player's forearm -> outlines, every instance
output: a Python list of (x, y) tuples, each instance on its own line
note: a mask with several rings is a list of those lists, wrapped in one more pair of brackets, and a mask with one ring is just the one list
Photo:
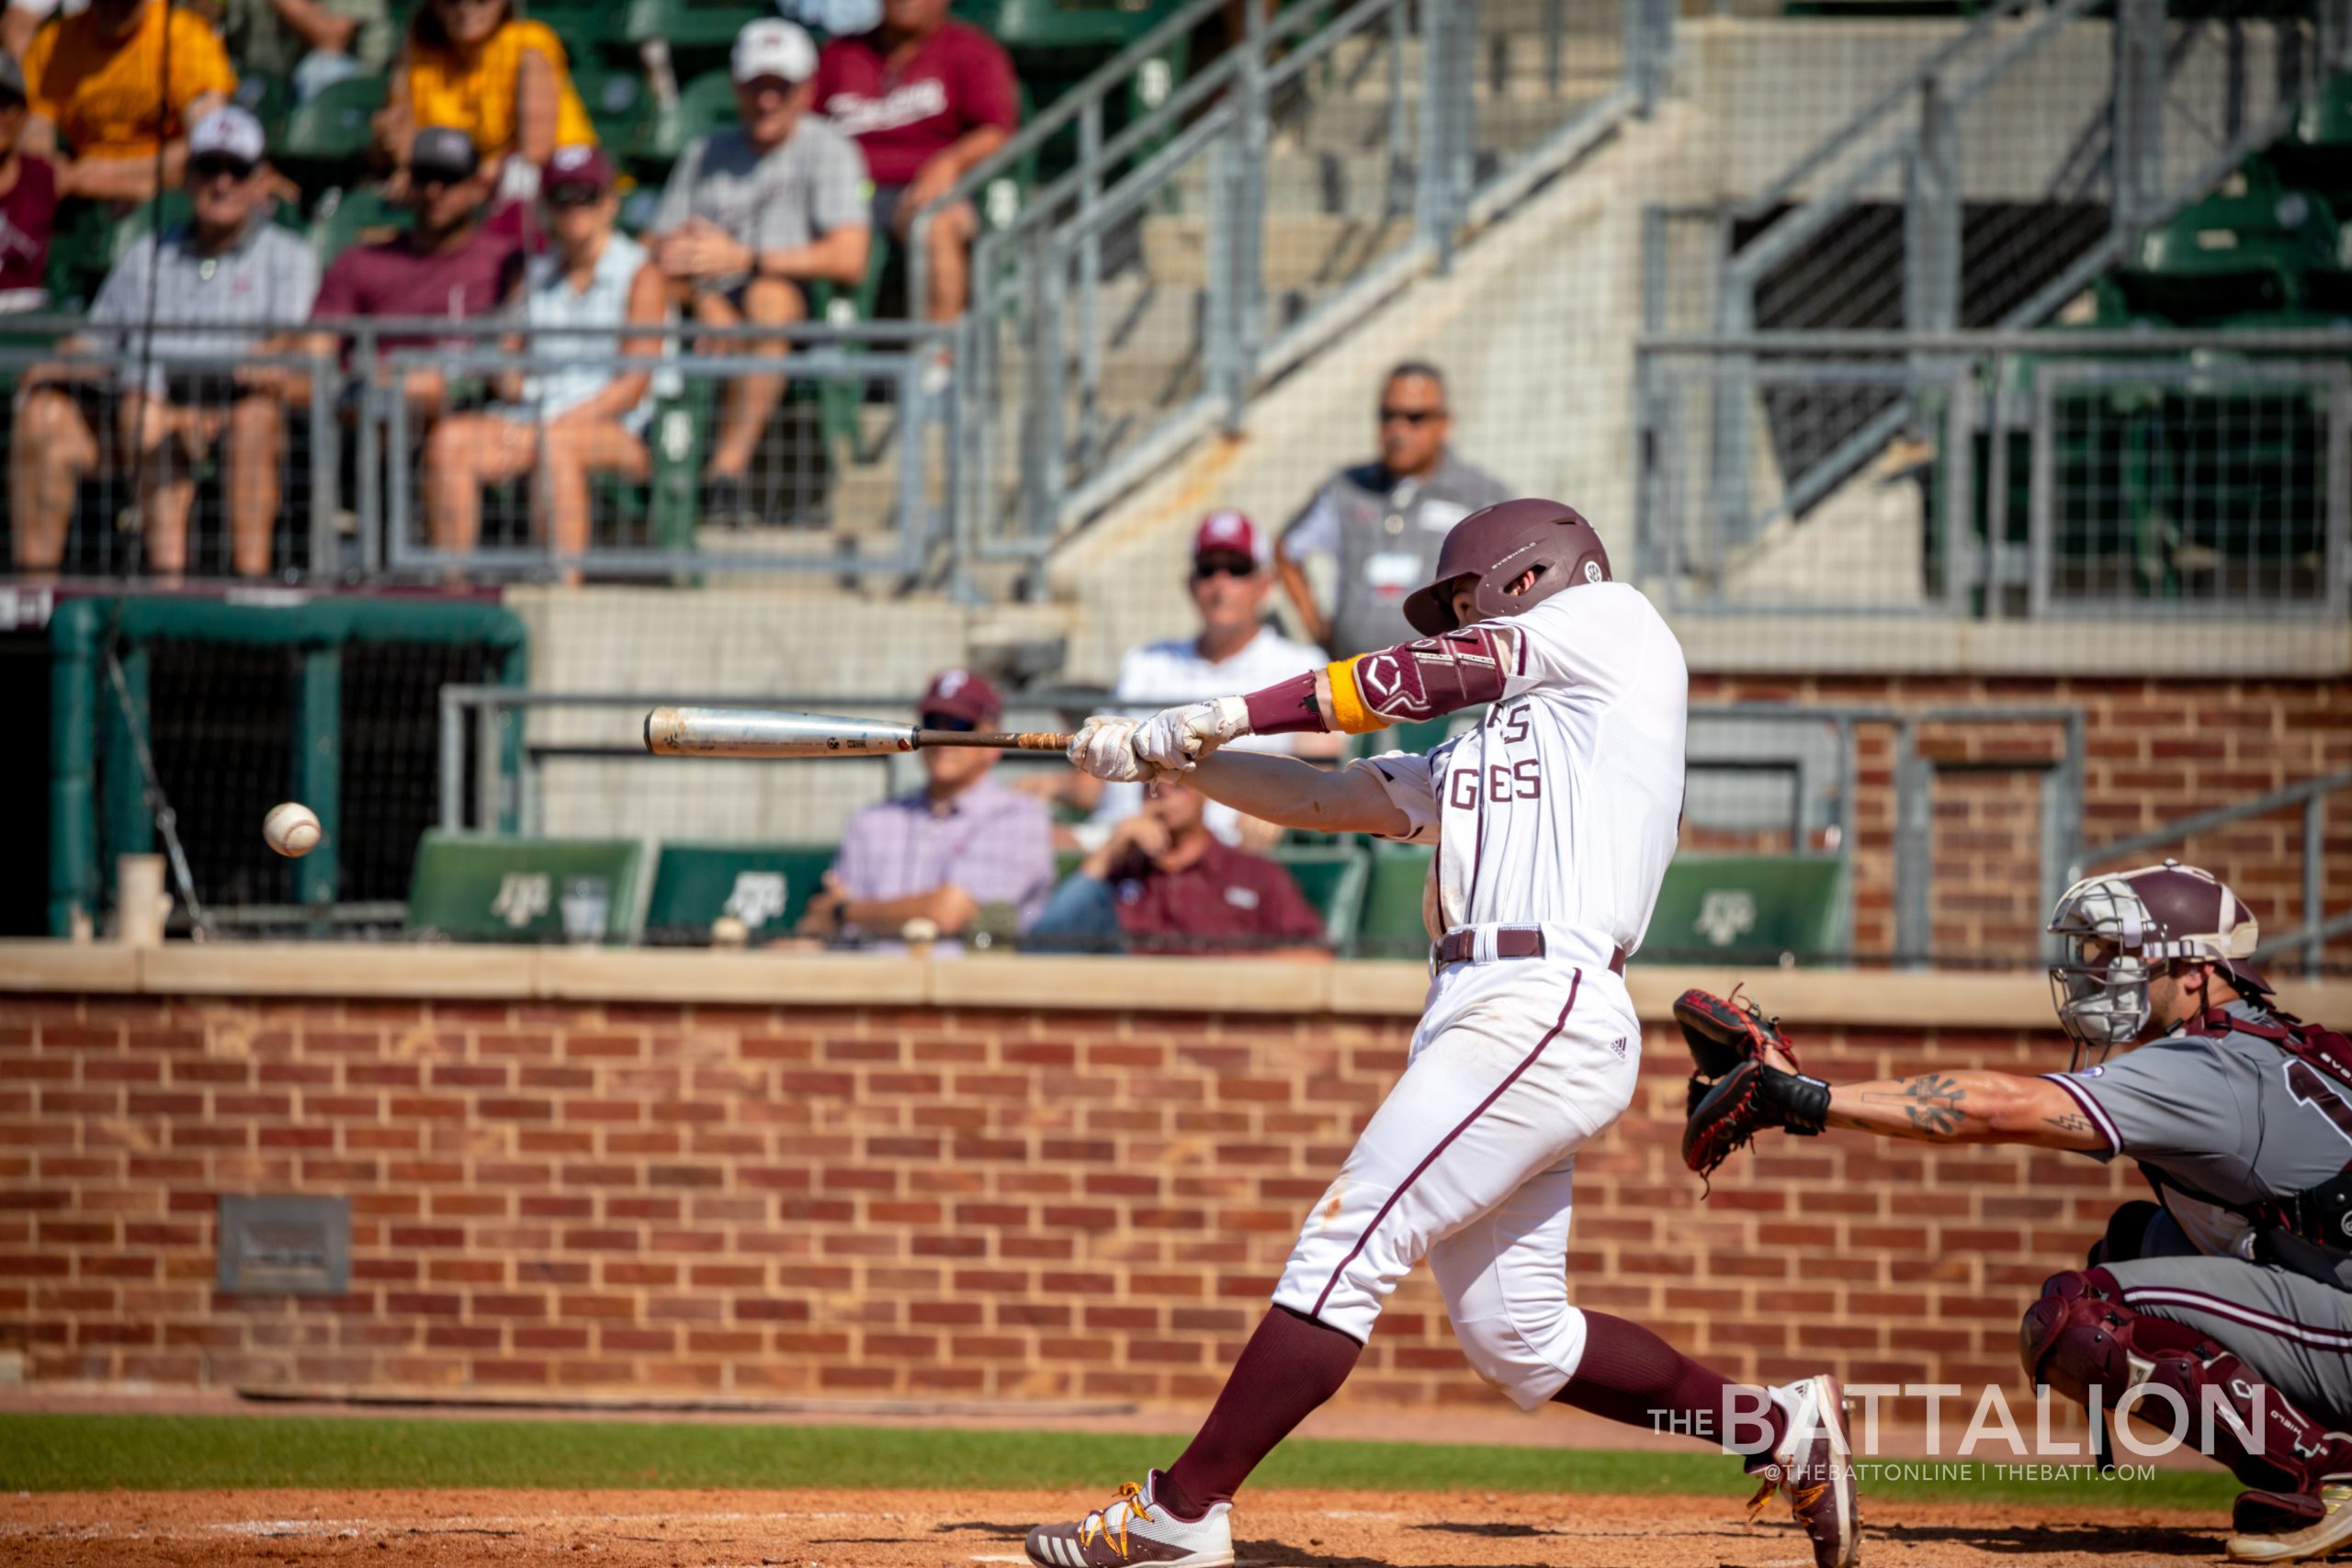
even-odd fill
[[(1933, 1072), (1908, 1078), (1872, 1081), (1833, 1087), (1826, 1125), (1914, 1140), (1950, 1143), (2019, 1142), (2080, 1147), (2078, 1142), (2052, 1135), (2059, 1133), (2078, 1134), (2089, 1126), (2078, 1113), (2041, 1103), (2042, 1097), (2031, 1091), (2038, 1081), (1991, 1072)], [(2070, 1116), (2072, 1124), (2058, 1124)]]
[(1267, 753), (1220, 750), (1204, 756), (1182, 780), (1210, 798), (1231, 807), (1244, 815), (1289, 828), (1319, 832), (1362, 832), (1395, 837), (1409, 830), (1411, 823), (1374, 779), (1361, 769), (1328, 773), (1293, 758)]
[(1510, 670), (1519, 653), (1518, 634), (1510, 628), (1485, 623), (1340, 660), (1246, 696), (1250, 732), (1262, 735), (1333, 730), (1364, 734), (1397, 724), (1423, 721), (1504, 697)]

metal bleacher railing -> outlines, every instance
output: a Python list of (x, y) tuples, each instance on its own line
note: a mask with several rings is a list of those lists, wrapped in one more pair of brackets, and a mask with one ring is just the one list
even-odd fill
[[(2352, 574), (2352, 333), (2332, 329), (2280, 332), (1795, 333), (1647, 339), (1637, 348), (1640, 549), (1645, 569), (1684, 610), (1926, 613), (1962, 616), (2187, 614), (2346, 615)], [(1713, 438), (1735, 402), (1758, 434), (1729, 454)], [(1800, 483), (1833, 463), (1835, 484)], [(1853, 437), (1900, 416), (1867, 446)]]
[[(608, 373), (649, 372), (652, 380), (637, 419), (642, 466), (591, 473), (588, 547), (561, 557), (545, 523), (546, 427), (528, 400), (501, 400), (498, 379), (568, 367), (554, 341), (580, 332), (533, 328), (536, 355), (506, 321), (379, 319), (330, 333), (334, 346), (321, 355), (282, 347), (283, 340), (311, 335), (307, 322), (266, 328), (168, 322), (160, 333), (211, 337), (203, 353), (155, 354), (151, 367), (169, 405), (215, 423), (221, 434), (190, 455), (164, 441), (120, 394), (137, 378), (122, 352), (67, 339), (92, 335), (78, 319), (17, 318), (0, 343), (0, 377), (17, 385), (8, 436), (12, 458), (10, 570), (51, 570), (68, 577), (135, 577), (154, 568), (150, 524), (161, 467), (187, 490), (190, 573), (228, 576), (227, 543), (245, 505), (265, 510), (271, 578), (324, 584), (359, 581), (525, 577), (565, 570), (615, 578), (666, 578), (736, 570), (810, 570), (910, 579), (931, 543), (946, 537), (942, 400), (930, 373), (945, 329), (905, 321), (659, 331), (662, 353), (602, 361)], [(430, 442), (436, 423), (456, 412), (487, 412), (533, 431), (540, 450), (525, 475), (481, 486), (479, 538), (463, 548), (435, 521), (433, 503), (435, 458), (468, 455)], [(783, 401), (746, 477), (752, 526), (707, 519), (703, 503), (704, 461), (727, 388), (753, 373), (784, 378)], [(258, 499), (232, 482), (241, 455), (232, 413), (257, 401), (278, 404), (264, 459), (276, 474), (275, 496)], [(44, 381), (74, 402), (90, 450), (43, 468), (56, 445), (26, 420), (29, 387)], [(52, 565), (31, 560), (36, 513), (62, 503), (66, 519), (62, 558)], [(292, 373), (288, 380), (263, 391), (249, 374), (261, 367)], [(431, 400), (401, 391), (421, 371), (435, 378)], [(141, 462), (131, 451), (171, 446)]]
[(910, 262), (921, 268), (925, 226), (1074, 130), (1080, 152), (1075, 167), (1031, 195), (1011, 222), (982, 233), (972, 254), (972, 304), (959, 328), (955, 370), (956, 514), (961, 552), (969, 559), (1029, 559), (1184, 445), (1238, 419), (1247, 398), (1419, 271), (1444, 266), (1464, 227), (1592, 142), (1657, 93), (1671, 39), (1671, 8), (1661, 0), (1302, 0), (1273, 14), (1249, 5), (1245, 37), (1216, 62), (1116, 127), (1113, 116), (1171, 43), (1225, 9), (1224, 0), (1191, 0), (1081, 84), (917, 219)]

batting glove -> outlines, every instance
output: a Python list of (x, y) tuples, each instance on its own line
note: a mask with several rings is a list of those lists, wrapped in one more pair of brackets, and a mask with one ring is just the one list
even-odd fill
[(1088, 718), (1072, 736), (1066, 752), (1070, 762), (1081, 771), (1104, 781), (1114, 783), (1148, 783), (1159, 777), (1161, 770), (1139, 759), (1133, 743), (1140, 724), (1137, 720), (1123, 716), (1099, 716)]
[(1250, 733), (1246, 702), (1240, 697), (1229, 696), (1164, 710), (1145, 722), (1134, 739), (1134, 748), (1139, 758), (1166, 773), (1176, 773), (1191, 770), (1199, 760), (1225, 742)]

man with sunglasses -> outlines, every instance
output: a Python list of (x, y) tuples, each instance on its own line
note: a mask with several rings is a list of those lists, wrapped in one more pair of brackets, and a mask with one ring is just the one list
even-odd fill
[[(1266, 623), (1265, 606), (1272, 586), (1271, 536), (1245, 513), (1228, 509), (1209, 513), (1194, 533), (1188, 591), (1200, 622), (1195, 636), (1144, 642), (1125, 654), (1111, 696), (1116, 705), (1143, 716), (1159, 708), (1229, 690), (1255, 690), (1319, 661), (1315, 650), (1284, 636)], [(1139, 784), (1102, 784), (1074, 769), (1057, 778), (1062, 799), (1081, 808), (1091, 803), (1093, 817), (1076, 835), (1082, 848), (1097, 849), (1115, 825), (1133, 816), (1144, 803)], [(1342, 748), (1337, 736), (1246, 737), (1238, 746), (1299, 756), (1335, 758)], [(1239, 814), (1222, 803), (1209, 802), (1204, 818), (1209, 832), (1227, 846), (1271, 839), (1276, 829), (1257, 834)]]
[[(808, 318), (808, 288), (820, 282), (854, 288), (865, 276), (870, 243), (864, 163), (848, 137), (809, 109), (818, 53), (804, 29), (772, 16), (747, 23), (735, 39), (730, 63), (740, 124), (694, 141), (672, 173), (650, 227), (649, 250), (679, 304), (702, 324), (786, 326)], [(749, 504), (748, 472), (755, 449), (785, 390), (783, 375), (766, 373), (728, 378), (706, 472), (705, 520), (726, 526), (758, 521)], [(748, 352), (752, 344), (714, 340), (718, 352)], [(759, 345), (755, 357), (772, 357), (783, 351), (774, 343)]]
[[(831, 939), (853, 933), (891, 941), (920, 921), (939, 938), (962, 935), (991, 906), (1011, 908), (1018, 929), (1025, 930), (1044, 908), (1055, 877), (1046, 808), (1035, 799), (1002, 785), (991, 776), (1001, 753), (987, 749), (932, 748), (917, 753), (926, 781), (922, 791), (862, 808), (847, 822), (834, 863), (803, 916), (801, 933)], [(918, 707), (922, 728), (967, 732), (997, 727), (1004, 705), (992, 684), (975, 671), (951, 668), (933, 677)]]
[[(1276, 570), (1310, 637), (1336, 658), (1347, 658), (1394, 645), (1412, 636), (1402, 607), (1407, 594), (1430, 580), (1449, 530), (1469, 513), (1514, 495), (1501, 481), (1458, 457), (1450, 447), (1451, 418), (1445, 378), (1434, 365), (1409, 360), (1394, 367), (1383, 382), (1378, 407), (1379, 458), (1336, 473), (1284, 531), (1279, 543)], [(1333, 602), (1328, 613), (1319, 605), (1305, 563), (1318, 559), (1329, 564)]]
[[(243, 360), (297, 348), (295, 333), (319, 288), (318, 266), (307, 243), (271, 221), (263, 130), (245, 110), (228, 106), (199, 120), (189, 134), (187, 171), (192, 218), (161, 235), (145, 235), (107, 275), (89, 314), (94, 333), (74, 346), (104, 352), (123, 371), (145, 362), (145, 382), (124, 385), (113, 410), (119, 449), (135, 455), (139, 507), (148, 569), (160, 579), (175, 580), (185, 571), (197, 465), (222, 445), (231, 565), (240, 577), (269, 574), (285, 442), (282, 371)], [(18, 568), (45, 573), (62, 560), (77, 484), (98, 466), (100, 446), (85, 400), (75, 391), (96, 370), (88, 362), (29, 372), (12, 435), (12, 479)], [(244, 332), (175, 329), (174, 322), (247, 323)], [(141, 344), (151, 305), (158, 330)]]

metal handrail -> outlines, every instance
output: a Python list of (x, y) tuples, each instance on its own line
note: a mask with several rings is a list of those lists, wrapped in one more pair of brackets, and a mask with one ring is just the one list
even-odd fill
[(2010, 329), (1925, 333), (1882, 330), (1766, 331), (1737, 333), (1645, 333), (1635, 340), (1635, 353), (1660, 354), (1967, 355), (2003, 354), (2058, 356), (2089, 353), (2152, 355), (2215, 352), (2352, 354), (2352, 327), (2336, 328), (2101, 330), (2056, 332)]

